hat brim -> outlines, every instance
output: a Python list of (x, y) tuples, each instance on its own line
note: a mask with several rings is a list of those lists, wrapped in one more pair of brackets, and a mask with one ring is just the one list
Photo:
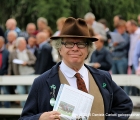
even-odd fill
[(49, 39), (54, 40), (56, 40), (62, 38), (85, 38), (92, 41), (92, 42), (97, 41), (98, 41), (98, 39), (94, 37), (85, 36), (81, 36), (67, 35), (62, 35), (58, 36), (53, 36)]

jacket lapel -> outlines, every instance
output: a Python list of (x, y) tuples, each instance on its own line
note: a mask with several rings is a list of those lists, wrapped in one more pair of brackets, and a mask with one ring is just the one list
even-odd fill
[(51, 93), (52, 91), (51, 86), (54, 85), (56, 86), (55, 95), (55, 99), (56, 99), (60, 85), (60, 81), (59, 77), (58, 70), (60, 63), (59, 63), (53, 67), (52, 68), (49, 73), (48, 78), (46, 78), (46, 80), (47, 84), (50, 89)]

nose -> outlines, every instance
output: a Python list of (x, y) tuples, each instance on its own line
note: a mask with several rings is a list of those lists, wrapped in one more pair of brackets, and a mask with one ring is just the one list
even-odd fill
[(73, 46), (72, 50), (78, 50), (79, 49), (77, 45), (78, 44), (74, 44), (74, 48)]

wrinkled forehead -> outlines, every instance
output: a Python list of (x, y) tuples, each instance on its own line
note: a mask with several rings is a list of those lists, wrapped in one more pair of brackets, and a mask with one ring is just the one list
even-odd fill
[(85, 38), (79, 38), (75, 37), (71, 37), (69, 38), (62, 38), (62, 41), (67, 42), (87, 42), (87, 39)]

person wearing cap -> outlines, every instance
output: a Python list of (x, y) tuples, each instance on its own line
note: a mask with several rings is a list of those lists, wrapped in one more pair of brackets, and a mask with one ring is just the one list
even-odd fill
[[(92, 105), (91, 111), (91, 115), (88, 120), (127, 120), (129, 116), (119, 116), (116, 114), (131, 114), (133, 105), (130, 99), (122, 89), (118, 86), (116, 84), (112, 79), (109, 73), (106, 71), (99, 70), (84, 64), (85, 59), (87, 58), (93, 42), (99, 39), (90, 36), (88, 27), (84, 20), (80, 18), (77, 19), (70, 17), (66, 19), (66, 20), (62, 29), (60, 36), (56, 36), (50, 37), (54, 42), (56, 48), (57, 48), (61, 61), (54, 66), (49, 70), (44, 73), (35, 79), (32, 86), (24, 107), (21, 116), (19, 120), (56, 120), (60, 119), (60, 113), (56, 111), (53, 111), (53, 106), (51, 106), (50, 101), (52, 97), (52, 91), (51, 86), (54, 85), (56, 89), (55, 90), (55, 99), (56, 99), (60, 84), (67, 84), (73, 87), (83, 91), (94, 96), (94, 101)], [(99, 115), (95, 117), (95, 114), (104, 114), (104, 116)], [(79, 79), (80, 76), (80, 81)]]

